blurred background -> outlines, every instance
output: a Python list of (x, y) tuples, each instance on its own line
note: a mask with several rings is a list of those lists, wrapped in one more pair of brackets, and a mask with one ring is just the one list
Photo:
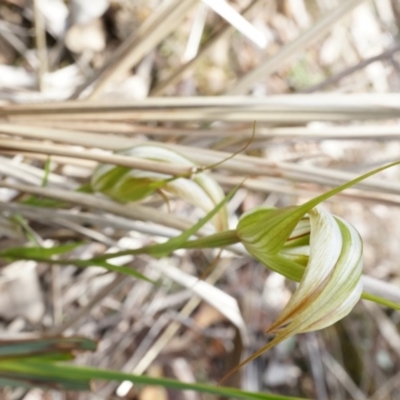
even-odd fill
[[(49, 205), (20, 202), (36, 194), (49, 195), (32, 189), (46, 186), (51, 190), (71, 190), (87, 183), (96, 165), (96, 154), (107, 154), (142, 141), (156, 141), (173, 147), (200, 164), (211, 164), (242, 148), (251, 136), (253, 120), (257, 122), (254, 139), (247, 151), (213, 171), (213, 175), (226, 191), (249, 176), (228, 207), (233, 228), (240, 213), (260, 204), (281, 207), (302, 202), (323, 191), (378, 166), (400, 159), (400, 0), (234, 0), (230, 1), (166, 0), (0, 0), (0, 149), (2, 249), (26, 243), (27, 232), (43, 243), (61, 243), (77, 237), (90, 243), (79, 256), (89, 257), (100, 249), (134, 247), (177, 234), (177, 225), (131, 218), (129, 204), (106, 210), (95, 204)], [(99, 340), (98, 352), (79, 357), (81, 364), (175, 378), (185, 381), (215, 382), (237, 363), (241, 355), (253, 353), (269, 339), (263, 333), (286, 303), (295, 285), (247, 257), (224, 252), (209, 282), (236, 300), (244, 326), (236, 326), (211, 305), (194, 297), (187, 276), (200, 276), (217, 253), (210, 251), (177, 252), (164, 262), (143, 257), (132, 262), (153, 279), (163, 278), (168, 284), (157, 288), (145, 282), (122, 279), (95, 267), (82, 271), (72, 266), (56, 268), (28, 261), (3, 265), (0, 277), (0, 329), (3, 336), (21, 337), (27, 333), (81, 334)], [(325, 400), (375, 400), (400, 399), (400, 354), (399, 313), (362, 301), (346, 319), (320, 332), (299, 335), (279, 345), (249, 365), (229, 383), (250, 390)], [(400, 288), (400, 168), (394, 167), (331, 199), (323, 206), (354, 224), (364, 239), (364, 273)], [(159, 388), (96, 383), (92, 394), (61, 393), (56, 391), (0, 389), (2, 399), (89, 399), (196, 400), (217, 398), (190, 392), (174, 392)], [(201, 214), (179, 199), (171, 200), (172, 212), (188, 224)], [(170, 211), (161, 198), (152, 198), (144, 204), (166, 214)], [(44, 186), (42, 176), (50, 153), (50, 178)], [(186, 273), (176, 278), (176, 270)]]

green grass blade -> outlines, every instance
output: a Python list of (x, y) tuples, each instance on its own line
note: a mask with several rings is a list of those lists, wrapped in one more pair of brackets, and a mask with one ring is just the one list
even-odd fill
[(83, 268), (97, 266), (102, 267), (110, 271), (120, 273), (134, 277), (138, 279), (146, 281), (153, 284), (158, 285), (159, 283), (155, 281), (148, 278), (144, 275), (135, 270), (128, 267), (120, 266), (115, 265), (103, 260), (93, 259), (95, 260), (78, 260), (68, 261), (68, 263)]
[(87, 379), (81, 379), (78, 377), (75, 379), (69, 379), (57, 377), (45, 376), (38, 376), (35, 372), (31, 373), (25, 373), (4, 371), (0, 368), (1, 377), (4, 382), (5, 386), (15, 387), (34, 388), (40, 387), (40, 388), (52, 390), (73, 391), (90, 391), (90, 381)]
[(7, 249), (0, 252), (0, 257), (6, 258), (17, 259), (27, 259), (48, 258), (52, 256), (57, 255), (63, 254), (71, 251), (78, 247), (84, 245), (81, 241), (80, 243), (72, 243), (55, 246), (50, 248), (38, 247), (16, 247)]
[(65, 338), (60, 337), (56, 338), (29, 339), (25, 340), (0, 340), (0, 359), (5, 357), (30, 356), (41, 354), (57, 352), (67, 352), (67, 353), (75, 351), (96, 351), (97, 343), (93, 340), (81, 337), (71, 337)]
[(51, 172), (51, 156), (48, 156), (45, 163), (44, 168), (44, 174), (41, 186), (44, 187), (46, 187), (48, 182), (49, 176)]
[(266, 393), (257, 393), (242, 391), (238, 389), (197, 383), (193, 384), (180, 382), (172, 379), (133, 375), (126, 373), (116, 371), (82, 367), (59, 364), (54, 364), (28, 361), (23, 363), (0, 361), (0, 374), (3, 375), (3, 371), (10, 373), (30, 374), (38, 378), (46, 377), (55, 381), (58, 379), (68, 382), (77, 379), (82, 381), (87, 380), (125, 381), (129, 381), (135, 384), (148, 385), (156, 385), (171, 389), (184, 390), (193, 390), (199, 392), (214, 394), (237, 399), (258, 400), (300, 400), (297, 398), (277, 395)]
[(375, 169), (356, 178), (346, 183), (324, 193), (310, 200), (299, 207), (301, 209), (307, 211), (324, 201), (333, 196), (353, 186), (369, 177), (374, 175), (389, 168), (400, 164), (400, 160), (395, 162), (394, 162)]
[[(158, 285), (158, 282), (155, 281), (148, 278), (144, 275), (135, 270), (128, 267), (114, 265), (104, 260), (100, 259), (80, 260), (76, 259), (64, 260), (53, 260), (50, 255), (59, 254), (67, 252), (80, 245), (75, 243), (74, 245), (70, 244), (59, 246), (48, 249), (38, 247), (30, 248), (16, 248), (8, 249), (0, 253), (0, 257), (13, 260), (31, 260), (50, 264), (65, 265), (74, 265), (79, 268), (86, 268), (96, 266), (104, 268), (109, 271), (113, 272), (122, 273), (153, 284)], [(116, 258), (119, 254), (112, 253), (109, 258)]]
[(21, 381), (17, 379), (8, 378), (4, 377), (0, 377), (0, 387), (2, 388), (6, 387), (13, 388), (24, 388), (29, 389), (34, 387), (30, 384), (29, 384), (26, 382)]
[(33, 245), (40, 247), (40, 245), (37, 239), (37, 235), (36, 234), (30, 226), (27, 220), (20, 214), (17, 213), (13, 215), (10, 219), (19, 225), (25, 233), (26, 236)]
[(61, 201), (48, 198), (31, 195), (29, 198), (18, 201), (18, 203), (25, 205), (36, 206), (36, 207), (55, 208), (62, 208), (66, 207), (67, 203)]

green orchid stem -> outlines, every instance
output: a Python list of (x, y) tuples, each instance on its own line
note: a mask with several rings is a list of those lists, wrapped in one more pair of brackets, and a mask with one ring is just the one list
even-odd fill
[(379, 296), (377, 296), (367, 292), (363, 292), (362, 296), (362, 299), (374, 302), (381, 305), (400, 311), (400, 304), (397, 303)]
[(191, 241), (186, 242), (181, 248), (191, 249), (206, 248), (213, 248), (224, 247), (240, 242), (240, 240), (237, 234), (236, 230), (227, 230), (229, 231), (218, 232), (214, 234), (196, 239)]
[[(240, 242), (240, 241), (235, 230), (226, 231), (220, 232), (204, 237), (183, 243), (177, 248), (171, 247), (170, 252), (180, 249), (191, 249), (212, 248), (225, 247)], [(127, 250), (118, 252), (105, 254), (91, 260), (95, 261), (103, 261), (121, 256), (147, 254), (152, 255), (157, 257), (159, 251), (165, 252), (165, 243), (142, 247), (137, 249)]]

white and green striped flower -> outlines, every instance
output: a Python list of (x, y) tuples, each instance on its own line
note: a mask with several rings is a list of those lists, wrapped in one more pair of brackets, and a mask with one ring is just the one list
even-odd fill
[[(345, 221), (318, 208), (313, 208), (299, 220), (298, 214), (294, 208), (283, 210), (258, 209), (244, 215), (239, 222), (237, 231), (239, 238), (251, 255), (270, 268), (301, 283), (287, 305), (269, 330), (274, 331), (283, 327), (287, 330), (295, 328), (296, 333), (319, 329), (332, 324), (347, 314), (359, 299), (362, 292), (361, 276), (362, 270), (362, 241), (354, 227)], [(294, 223), (296, 224), (294, 229), (288, 233)], [(271, 219), (275, 225), (270, 226)]]
[(287, 277), (300, 282), (291, 298), (274, 323), (269, 327), (268, 332), (276, 334), (274, 339), (235, 368), (231, 373), (280, 342), (295, 334), (322, 329), (333, 324), (348, 314), (362, 296), (362, 240), (355, 228), (344, 220), (316, 207), (309, 209), (309, 202), (305, 205), (278, 210), (260, 208), (244, 214), (238, 224), (237, 233), (241, 241), (252, 256), (265, 265)]

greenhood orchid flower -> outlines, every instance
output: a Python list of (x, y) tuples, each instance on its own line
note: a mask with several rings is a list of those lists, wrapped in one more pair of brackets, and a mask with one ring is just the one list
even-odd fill
[[(268, 267), (284, 275), (301, 282), (287, 304), (273, 324), (269, 327), (268, 333), (276, 334), (274, 339), (231, 371), (229, 375), (242, 366), (285, 339), (295, 334), (322, 329), (333, 324), (348, 314), (362, 296), (362, 240), (355, 228), (344, 220), (316, 207), (308, 211), (307, 215), (299, 216), (298, 209), (305, 209), (300, 205), (299, 207), (281, 210), (275, 210), (259, 208), (244, 215), (239, 221), (237, 232), (241, 241), (251, 255)], [(306, 266), (302, 263), (308, 259)], [(273, 221), (272, 227), (269, 221)]]

